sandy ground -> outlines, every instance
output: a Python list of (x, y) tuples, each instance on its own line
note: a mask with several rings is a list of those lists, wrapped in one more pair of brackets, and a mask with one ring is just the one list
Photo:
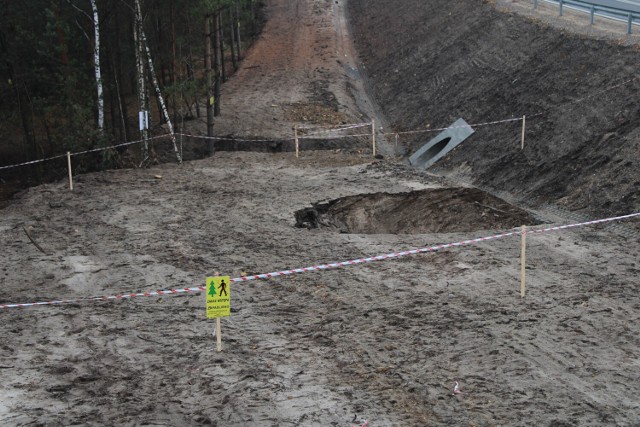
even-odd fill
[[(587, 230), (530, 237), (528, 249), (528, 296), (519, 298), (519, 239), (508, 239), (403, 259), (233, 286), (233, 317), (223, 320), (223, 353), (216, 353), (212, 322), (205, 319), (203, 295), (142, 299), (128, 301), (3, 310), (1, 413), (3, 425), (70, 425), (349, 425), (355, 413), (372, 421), (370, 425), (564, 425), (634, 425), (639, 420), (638, 309), (639, 243), (607, 231)], [(350, 259), (492, 234), (489, 230), (431, 234), (346, 234), (320, 229), (295, 228), (294, 212), (317, 201), (380, 191), (395, 193), (440, 186), (430, 178), (397, 169), (319, 153), (308, 153), (296, 164), (290, 154), (219, 153), (212, 159), (145, 170), (107, 172), (79, 177), (73, 194), (61, 183), (34, 188), (4, 211), (0, 223), (2, 246), (7, 249), (2, 265), (1, 301), (21, 302), (197, 286), (216, 270), (238, 278), (242, 272), (260, 273)], [(21, 225), (47, 253), (42, 253), (30, 242)], [(464, 395), (450, 395), (457, 378)]]
[[(640, 378), (638, 321), (640, 317), (638, 286), (640, 243), (607, 226), (529, 236), (527, 250), (527, 296), (520, 298), (520, 239), (515, 237), (398, 259), (232, 285), (232, 317), (222, 320), (223, 352), (216, 352), (212, 321), (206, 319), (203, 294), (0, 310), (3, 327), (0, 333), (0, 425), (83, 425), (350, 426), (369, 419), (369, 426), (473, 425), (628, 426), (640, 424)], [(28, 189), (0, 213), (1, 280), (0, 303), (77, 298), (197, 286), (216, 271), (236, 277), (359, 258), (493, 234), (513, 226), (496, 219), (505, 208), (483, 200), (483, 210), (471, 199), (468, 209), (442, 204), (442, 215), (450, 219), (435, 232), (392, 234), (348, 233), (334, 228), (296, 228), (295, 213), (316, 203), (371, 193), (397, 193), (450, 187), (446, 181), (385, 160), (373, 162), (369, 155), (305, 151), (298, 161), (289, 153), (217, 152), (214, 157), (181, 165), (168, 164), (142, 170), (113, 171), (77, 176), (73, 193), (61, 182)], [(328, 2), (273, 0), (269, 16), (288, 17), (290, 23), (325, 14), (327, 27), (341, 21), (328, 13)], [(349, 73), (329, 81), (327, 92), (335, 95), (339, 113), (361, 119), (358, 96), (348, 95)], [(248, 116), (236, 111), (245, 135), (258, 134)], [(328, 63), (340, 33), (334, 25), (326, 53)], [(268, 87), (281, 86), (274, 99), (287, 92), (286, 73)], [(314, 103), (300, 88), (290, 103)], [(532, 212), (537, 220), (565, 222), (544, 212)], [(263, 64), (256, 49), (244, 64)], [(242, 73), (225, 88), (227, 95), (237, 89)], [(437, 222), (439, 218), (417, 214), (413, 221)], [(388, 213), (377, 221), (397, 224), (398, 217)], [(266, 24), (263, 43), (268, 43), (273, 30)], [(463, 394), (452, 395), (456, 379)], [(260, 126), (273, 117), (256, 119)], [(449, 228), (463, 223), (465, 231)], [(380, 211), (368, 204), (368, 214)]]

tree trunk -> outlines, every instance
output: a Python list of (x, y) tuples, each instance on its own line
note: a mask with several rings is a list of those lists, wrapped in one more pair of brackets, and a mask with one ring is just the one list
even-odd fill
[(148, 131), (144, 125), (144, 119), (147, 112), (146, 97), (147, 99), (146, 91), (144, 71), (143, 51), (141, 33), (141, 25), (142, 23), (141, 16), (138, 16), (138, 10), (137, 7), (135, 13), (134, 34), (136, 63), (137, 77), (138, 93), (140, 109), (139, 113), (139, 117), (141, 137), (143, 141), (143, 156), (142, 163), (146, 162), (149, 158), (148, 135)]
[(213, 137), (213, 132), (214, 122), (213, 124), (215, 98), (214, 97), (212, 73), (212, 58), (211, 25), (211, 14), (207, 13), (205, 16), (205, 67), (207, 90), (207, 134), (209, 137)]
[(15, 72), (13, 64), (10, 60), (8, 48), (4, 34), (0, 31), (0, 57), (3, 57), (8, 72), (9, 80), (9, 84), (12, 88), (15, 94), (17, 110), (18, 110), (20, 116), (24, 134), (23, 136), (25, 160), (29, 161), (34, 159), (31, 154), (32, 150), (35, 151), (35, 137), (30, 124), (27, 108), (22, 101), (22, 97), (18, 82), (15, 76)]
[(235, 47), (236, 43), (235, 20), (234, 13), (234, 8), (229, 6), (229, 15), (230, 19), (229, 21), (230, 25), (231, 49), (231, 56), (233, 68), (234, 71), (237, 71), (238, 67), (238, 59), (236, 53)]
[(215, 28), (214, 33), (214, 52), (215, 62), (214, 66), (215, 74), (214, 99), (214, 116), (220, 116), (220, 103), (221, 81), (221, 45), (219, 27), (219, 22), (220, 9), (216, 8), (214, 19)]
[(252, 36), (255, 36), (256, 32), (255, 20), (256, 20), (254, 4), (254, 0), (248, 0), (249, 4), (250, 12), (250, 16), (251, 28)]
[(162, 96), (153, 64), (150, 51), (142, 25), (142, 17), (140, 4), (140, 0), (135, 0), (136, 7), (138, 15), (140, 31), (140, 41), (146, 53), (147, 60), (147, 64), (155, 91), (157, 97), (161, 107), (163, 115), (169, 129), (170, 136), (172, 141), (176, 157), (179, 163), (181, 163), (182, 159), (176, 143), (175, 135), (170, 117)]
[[(123, 102), (123, 98), (121, 89), (120, 84), (119, 73), (119, 69), (116, 68), (117, 64), (115, 60), (112, 60), (114, 64), (113, 69), (114, 67), (113, 73), (119, 112), (122, 130), (121, 129), (120, 137), (124, 142), (128, 142), (128, 133), (126, 116), (127, 112), (125, 102)], [(114, 108), (112, 104), (112, 109)]]
[[(113, 71), (113, 75), (115, 86), (118, 103), (118, 107), (120, 114), (120, 119), (122, 123), (122, 128), (121, 139), (125, 142), (129, 141), (130, 134), (128, 126), (129, 125), (128, 118), (128, 109), (127, 104), (124, 98), (124, 91), (121, 84), (122, 80), (122, 63), (121, 56), (120, 37), (115, 37), (115, 57), (112, 53)], [(120, 34), (120, 18), (116, 7), (115, 14), (116, 12), (115, 21), (115, 34)]]
[(219, 7), (217, 17), (218, 21), (217, 23), (218, 37), (220, 41), (220, 45), (221, 75), (222, 82), (225, 82), (227, 79), (225, 64), (225, 43), (223, 27), (222, 15), (222, 11)]
[[(199, 101), (200, 95), (198, 84), (194, 74), (193, 67), (194, 62), (193, 57), (193, 49), (192, 44), (188, 44), (188, 57), (185, 62), (187, 77), (189, 80), (193, 82), (194, 88), (194, 102), (196, 115), (197, 119), (201, 117), (200, 105)], [(192, 33), (191, 21), (188, 15), (186, 19), (187, 23), (187, 32), (190, 37)], [(187, 105), (189, 110), (191, 109), (190, 104), (190, 100), (184, 95), (185, 102)]]
[(104, 98), (101, 74), (100, 61), (100, 44), (99, 21), (98, 8), (97, 10), (96, 0), (90, 0), (93, 13), (94, 35), (94, 72), (96, 81), (97, 101), (97, 126), (101, 133), (104, 131)]
[(67, 44), (66, 43), (64, 31), (62, 27), (59, 7), (56, 3), (52, 3), (53, 13), (55, 17), (56, 25), (56, 33), (59, 49), (60, 47), (60, 59), (62, 64), (66, 72), (66, 68), (69, 67), (70, 62), (69, 60)]
[(170, 1), (170, 34), (171, 56), (171, 81), (173, 88), (173, 102), (174, 118), (174, 122), (177, 123), (178, 119), (179, 104), (178, 101), (178, 94), (176, 89), (177, 79), (177, 68), (176, 45), (175, 15), (174, 10), (174, 3)]
[(240, 28), (241, 30), (240, 21), (240, 16), (239, 3), (237, 0), (235, 3), (236, 18), (236, 22), (234, 26), (237, 36), (236, 35), (237, 56), (238, 62), (241, 58), (241, 33)]

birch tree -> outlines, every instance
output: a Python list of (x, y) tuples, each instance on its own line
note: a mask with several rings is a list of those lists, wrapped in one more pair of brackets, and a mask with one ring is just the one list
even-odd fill
[(98, 9), (96, 4), (96, 0), (90, 0), (93, 14), (94, 36), (94, 70), (96, 83), (97, 99), (97, 122), (98, 128), (102, 133), (104, 130), (104, 98), (101, 73), (100, 60), (100, 43), (99, 20)]
[(83, 32), (88, 41), (93, 45), (93, 64), (96, 87), (96, 99), (97, 121), (97, 126), (101, 134), (104, 130), (105, 117), (104, 108), (104, 97), (103, 84), (101, 75), (100, 52), (100, 30), (99, 15), (96, 0), (89, 0), (92, 11), (92, 17), (69, 0), (66, 1), (76, 10), (88, 18), (92, 22), (94, 30), (93, 41), (86, 32)]
[[(140, 47), (144, 52), (146, 57), (148, 70), (160, 105), (163, 116), (168, 126), (176, 157), (179, 163), (181, 163), (182, 159), (176, 143), (176, 139), (171, 119), (162, 95), (155, 71), (151, 55), (144, 31), (140, 0), (135, 0), (135, 13), (138, 30), (138, 42)], [(143, 58), (141, 62), (145, 62)]]
[(147, 108), (147, 97), (145, 81), (145, 74), (142, 45), (140, 33), (140, 28), (141, 20), (138, 19), (137, 12), (134, 22), (134, 36), (136, 64), (136, 71), (138, 91), (138, 97), (140, 109), (139, 117), (141, 137), (143, 141), (143, 159), (141, 164), (145, 162), (149, 159), (148, 132), (145, 124), (145, 120)]

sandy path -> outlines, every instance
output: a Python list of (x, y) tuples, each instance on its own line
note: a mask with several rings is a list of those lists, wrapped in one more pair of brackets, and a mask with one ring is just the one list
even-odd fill
[[(246, 55), (238, 71), (222, 88), (222, 114), (215, 119), (214, 130), (216, 135), (231, 136), (238, 138), (255, 137), (280, 139), (293, 137), (292, 127), (305, 128), (367, 122), (375, 118), (377, 133), (377, 151), (387, 156), (395, 156), (402, 151), (389, 145), (382, 132), (387, 125), (374, 102), (368, 97), (363, 76), (359, 68), (350, 35), (344, 0), (274, 0), (267, 3), (266, 11), (267, 22), (260, 37)], [(202, 121), (196, 128), (206, 129)]]
[(347, 123), (360, 122), (363, 118), (355, 104), (347, 86), (349, 78), (336, 60), (343, 39), (338, 39), (334, 22), (336, 10), (332, 6), (333, 0), (276, 0), (268, 2), (266, 9), (267, 22), (261, 36), (247, 54), (239, 70), (223, 87), (223, 114), (214, 121), (216, 134), (244, 136), (260, 136), (274, 138), (292, 137), (291, 129), (295, 124), (304, 125), (323, 118), (309, 116), (307, 121), (295, 120), (295, 110), (304, 107), (318, 109), (318, 117), (324, 112), (335, 117), (337, 112)]

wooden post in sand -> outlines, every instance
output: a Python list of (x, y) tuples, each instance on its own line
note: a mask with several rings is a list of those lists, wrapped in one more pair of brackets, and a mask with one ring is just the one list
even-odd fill
[(526, 116), (524, 115), (523, 114), (522, 123), (522, 127), (521, 146), (521, 150), (524, 150), (525, 134)]
[(216, 318), (216, 331), (217, 347), (217, 351), (220, 352), (222, 351), (221, 329), (221, 322), (220, 318)]
[(521, 235), (521, 298), (525, 298), (526, 286), (526, 276), (525, 272), (526, 264), (526, 225), (523, 225)]
[(68, 150), (67, 155), (68, 174), (69, 176), (69, 187), (72, 192), (73, 189), (73, 180), (72, 175), (71, 158), (71, 154)]
[(372, 149), (373, 155), (375, 158), (376, 154), (376, 145), (375, 126), (375, 120), (372, 119), (371, 125), (372, 131)]
[(294, 127), (294, 132), (295, 148), (296, 158), (299, 158), (299, 148), (298, 129), (296, 124)]

